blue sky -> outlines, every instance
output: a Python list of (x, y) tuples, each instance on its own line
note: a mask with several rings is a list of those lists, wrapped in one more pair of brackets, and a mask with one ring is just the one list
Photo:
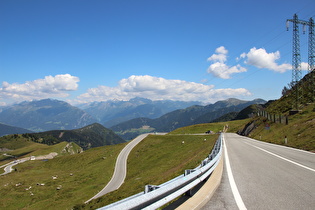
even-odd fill
[[(54, 98), (64, 100), (73, 104), (87, 102), (113, 100), (127, 100), (133, 97), (143, 97), (155, 100), (167, 99), (176, 100), (196, 100), (210, 103), (232, 97), (247, 100), (262, 98), (267, 100), (280, 98), (283, 87), (291, 81), (292, 22), (288, 32), (286, 28), (286, 20), (291, 18), (296, 12), (301, 20), (307, 20), (311, 17), (315, 18), (315, 0), (267, 0), (263, 1), (249, 0), (158, 0), (39, 0), (1, 0), (0, 5), (0, 106), (27, 100), (36, 100), (44, 98)], [(300, 34), (302, 62), (307, 62), (307, 30), (305, 35)]]

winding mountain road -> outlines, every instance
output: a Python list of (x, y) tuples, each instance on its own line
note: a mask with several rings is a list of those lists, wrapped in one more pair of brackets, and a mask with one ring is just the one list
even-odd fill
[[(24, 157), (26, 158), (22, 158), (11, 162), (4, 165), (0, 166), (0, 168), (4, 168), (4, 170), (5, 172), (1, 174), (0, 173), (0, 177), (1, 175), (5, 175), (12, 172), (13, 170), (13, 168), (12, 167), (18, 164), (22, 163), (26, 161), (31, 160), (31, 157)], [(37, 157), (33, 156), (35, 161), (36, 160), (51, 159), (58, 155), (58, 153), (54, 152), (51, 153), (47, 155), (35, 156)]]
[(287, 209), (301, 209), (305, 210), (310, 209), (314, 209), (315, 205), (315, 154), (301, 150), (291, 148), (267, 143), (230, 133), (224, 134), (225, 165), (221, 184), (212, 198), (202, 209)]
[[(114, 173), (111, 179), (107, 185), (99, 192), (94, 196), (85, 202), (86, 203), (90, 202), (92, 200), (102, 196), (108, 193), (118, 189), (123, 183), (125, 179), (127, 171), (127, 159), (130, 152), (135, 146), (150, 134), (151, 133), (146, 133), (148, 134), (144, 134), (140, 135), (131, 141), (130, 142), (130, 143), (125, 146), (118, 156), (116, 161)], [(165, 133), (157, 133), (154, 135), (165, 135)]]
[(4, 173), (0, 174), (0, 176), (3, 175), (5, 175), (12, 172), (13, 168), (12, 170), (12, 167), (20, 163), (22, 163), (28, 160), (24, 158), (24, 159), (13, 161), (9, 163), (2, 166), (0, 166), (0, 168), (4, 168)]

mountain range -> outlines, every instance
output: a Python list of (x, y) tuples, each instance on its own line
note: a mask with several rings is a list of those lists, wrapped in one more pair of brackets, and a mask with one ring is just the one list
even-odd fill
[(143, 117), (152, 119), (157, 118), (165, 114), (175, 110), (180, 109), (186, 108), (193, 105), (201, 105), (201, 102), (195, 101), (188, 101), (190, 102), (181, 101), (163, 100), (153, 101), (149, 99), (137, 97), (126, 101), (122, 101), (112, 100), (99, 102), (95, 102), (88, 104), (79, 105), (79, 109), (80, 108), (92, 116), (100, 123), (106, 127), (110, 127), (115, 125), (132, 119), (137, 118)]
[[(252, 101), (245, 101), (231, 98), (231, 99), (216, 102), (202, 107), (201, 102), (189, 102), (164, 100), (160, 101), (152, 101), (148, 99), (140, 98), (135, 98), (128, 101), (117, 101), (95, 102), (88, 104), (81, 105), (78, 107), (73, 106), (63, 101), (48, 99), (26, 102), (7, 107), (2, 107), (0, 114), (0, 123), (25, 129), (35, 132), (40, 132), (54, 130), (71, 130), (81, 128), (95, 123), (99, 123), (117, 133), (125, 139), (129, 139), (134, 137), (140, 133), (151, 131), (160, 132), (168, 132), (177, 128), (193, 124), (210, 122), (228, 113), (233, 112), (236, 114), (244, 108), (252, 104), (262, 104), (267, 102), (261, 99), (256, 99)], [(5, 130), (3, 134), (9, 134)]]
[(118, 133), (125, 139), (131, 139), (138, 135), (142, 132), (146, 132), (144, 128), (151, 131), (160, 132), (168, 132), (180, 127), (196, 124), (213, 122), (216, 119), (224, 115), (233, 112), (239, 113), (243, 109), (253, 104), (263, 104), (267, 102), (262, 99), (256, 99), (252, 101), (246, 101), (230, 98), (230, 99), (218, 102), (204, 106), (198, 105), (191, 106), (187, 108), (173, 111), (155, 119), (143, 118), (136, 118), (119, 124), (109, 128)]
[(25, 102), (27, 101), (3, 109), (0, 113), (0, 122), (4, 124), (18, 127), (30, 130), (36, 132), (52, 130), (73, 129), (80, 128), (93, 123), (97, 122), (94, 118), (82, 110), (67, 103), (63, 101), (48, 99), (42, 99), (44, 100)]
[(140, 98), (134, 98), (128, 101), (115, 101), (113, 100), (101, 102), (95, 102), (88, 104), (78, 105), (78, 107), (73, 106), (63, 101), (49, 99), (37, 100), (39, 101), (24, 102), (10, 106), (0, 108), (0, 123), (30, 130), (34, 132), (39, 132), (51, 130), (67, 130), (80, 128), (96, 122), (108, 127), (112, 126), (131, 119), (140, 117), (153, 118), (159, 117), (166, 113), (177, 109), (181, 109), (196, 104), (201, 104), (201, 102), (189, 102), (165, 100), (159, 101), (152, 101), (148, 99)]

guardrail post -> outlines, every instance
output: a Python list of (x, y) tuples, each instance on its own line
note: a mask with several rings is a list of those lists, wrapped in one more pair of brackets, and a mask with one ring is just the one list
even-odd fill
[(184, 176), (188, 175), (196, 170), (191, 169), (187, 169), (186, 171), (185, 169)]
[(192, 194), (192, 189), (188, 190), (185, 194), (187, 196), (192, 196), (193, 192)]
[(204, 159), (201, 163), (201, 167), (205, 166), (207, 163), (206, 159), (205, 161)]
[(212, 154), (212, 153), (208, 156), (209, 160), (212, 160), (213, 159)]
[(145, 185), (145, 191), (144, 192), (145, 194), (159, 188), (159, 186), (153, 185)]

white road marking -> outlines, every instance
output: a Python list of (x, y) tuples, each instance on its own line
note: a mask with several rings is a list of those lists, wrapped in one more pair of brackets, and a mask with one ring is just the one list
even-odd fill
[[(242, 136), (242, 139), (248, 142), (249, 141), (253, 141), (263, 145), (265, 144), (269, 145), (273, 145), (274, 147), (278, 147), (283, 148), (284, 146), (276, 144), (266, 142), (254, 139), (253, 139), (246, 137)], [(309, 155), (313, 155), (314, 157), (315, 153), (308, 151), (300, 149), (289, 147), (285, 147), (286, 149), (300, 152), (305, 153)]]
[(247, 210), (247, 209), (242, 199), (235, 182), (231, 168), (229, 159), (227, 150), (225, 141), (223, 136), (223, 141), (225, 153), (225, 160), (227, 171), (229, 181), (232, 191), (233, 195), (239, 209), (242, 210)]
[(250, 144), (246, 142), (243, 142), (258, 149), (274, 156), (284, 160), (288, 162), (292, 163), (296, 165), (304, 168), (309, 170), (313, 172), (315, 172), (315, 169), (313, 169), (304, 165), (298, 163), (288, 159), (276, 154), (264, 149), (254, 145)]

